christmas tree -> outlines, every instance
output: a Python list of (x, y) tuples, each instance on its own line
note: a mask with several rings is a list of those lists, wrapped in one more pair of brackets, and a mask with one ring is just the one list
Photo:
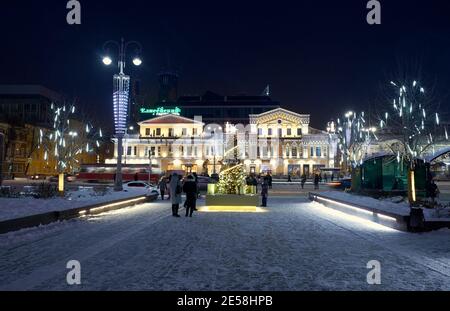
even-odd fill
[(218, 193), (221, 194), (243, 194), (241, 190), (245, 183), (245, 175), (244, 166), (238, 158), (238, 153), (237, 140), (234, 136), (234, 147), (227, 151), (225, 154), (229, 154), (233, 155), (228, 159), (224, 159), (220, 174), (219, 175), (219, 181), (217, 185)]
[(244, 168), (243, 164), (237, 163), (230, 163), (225, 165), (222, 170), (220, 174), (220, 178), (217, 186), (219, 194), (242, 194), (241, 191), (242, 186), (245, 185), (245, 175)]

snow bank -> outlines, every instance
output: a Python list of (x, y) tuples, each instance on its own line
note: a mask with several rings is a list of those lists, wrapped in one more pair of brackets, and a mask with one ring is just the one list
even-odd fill
[(100, 203), (104, 203), (112, 201), (134, 197), (147, 194), (145, 189), (134, 189), (126, 191), (116, 192), (112, 191), (109, 187), (105, 194), (94, 191), (90, 186), (89, 188), (81, 188), (76, 191), (69, 191), (64, 198), (62, 197), (57, 197), (45, 200), (46, 199), (36, 199), (31, 197), (19, 198), (0, 198), (0, 221), (2, 221), (29, 216), (39, 214), (55, 211), (61, 211)]
[[(373, 208), (392, 213), (397, 214), (401, 216), (408, 216), (410, 213), (410, 208), (408, 202), (399, 200), (401, 199), (396, 197), (397, 198), (382, 199), (380, 200), (366, 196), (359, 195), (336, 191), (324, 191), (319, 194), (332, 199), (336, 199), (363, 206)], [(450, 209), (446, 208), (447, 209), (424, 209), (424, 213), (426, 221), (433, 221), (445, 219), (450, 219)]]

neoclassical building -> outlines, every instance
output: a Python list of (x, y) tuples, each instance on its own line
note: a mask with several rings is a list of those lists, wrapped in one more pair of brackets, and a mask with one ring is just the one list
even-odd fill
[[(237, 151), (232, 154), (237, 155), (244, 164), (248, 173), (271, 173), (275, 175), (299, 175), (303, 173), (310, 174), (318, 170), (335, 168), (336, 138), (326, 132), (314, 129), (309, 126), (310, 116), (298, 114), (281, 108), (255, 115), (249, 115), (250, 124), (245, 125), (239, 124), (203, 124), (201, 116), (193, 119), (171, 114), (156, 117), (139, 123), (139, 134), (127, 136), (124, 141), (123, 160), (125, 165), (129, 164), (147, 166), (152, 162), (153, 173), (166, 173), (172, 171), (180, 171), (212, 174), (220, 171), (222, 160), (230, 155), (230, 150), (234, 147)], [(117, 146), (114, 158), (106, 162), (112, 164), (117, 162)]]
[(335, 158), (337, 150), (337, 141), (335, 137), (323, 131), (320, 131), (310, 127), (310, 115), (299, 114), (282, 108), (280, 108), (260, 114), (249, 116), (252, 132), (257, 134), (258, 144), (256, 157), (250, 159), (245, 163), (249, 166), (249, 170), (262, 171), (270, 171), (274, 174), (279, 175), (300, 175), (303, 173), (309, 175), (316, 171), (326, 169), (335, 168)]

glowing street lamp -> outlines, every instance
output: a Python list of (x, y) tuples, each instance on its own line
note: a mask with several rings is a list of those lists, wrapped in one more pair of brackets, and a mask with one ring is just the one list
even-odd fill
[[(129, 46), (133, 45), (137, 46), (136, 53), (140, 54), (142, 50), (142, 47), (140, 43), (136, 41), (125, 42), (123, 38), (122, 38), (121, 42), (113, 41), (107, 41), (103, 47), (106, 53), (107, 49), (107, 46), (111, 44), (117, 46), (119, 50), (119, 58), (118, 65), (119, 73), (114, 75), (113, 80), (113, 105), (114, 115), (115, 135), (118, 141), (117, 158), (117, 165), (115, 179), (115, 191), (123, 191), (122, 180), (122, 166), (123, 144), (123, 138), (127, 131), (128, 106), (129, 102), (130, 84), (130, 76), (126, 75), (124, 72), (126, 61), (126, 51)], [(113, 61), (111, 57), (105, 56), (103, 60), (104, 65), (108, 66), (112, 64)], [(136, 66), (141, 66), (142, 60), (138, 57), (133, 58), (133, 64)]]
[(106, 57), (103, 57), (102, 61), (104, 64), (104, 65), (108, 66), (112, 64), (112, 59), (108, 56), (104, 56)]
[(142, 63), (142, 59), (139, 57), (135, 57), (133, 60), (133, 64), (136, 66), (140, 66)]

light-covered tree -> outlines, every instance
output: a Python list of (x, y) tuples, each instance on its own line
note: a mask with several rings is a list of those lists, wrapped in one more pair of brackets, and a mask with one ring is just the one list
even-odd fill
[(368, 149), (372, 141), (377, 139), (376, 132), (377, 131), (376, 127), (370, 126), (364, 112), (356, 113), (351, 111), (346, 113), (343, 118), (338, 118), (337, 121), (336, 133), (338, 141), (338, 147), (341, 157), (341, 164), (347, 172), (351, 172), (355, 168), (363, 163), (363, 159), (366, 157)]
[(416, 80), (410, 81), (404, 80), (402, 81), (391, 81), (388, 96), (389, 103), (382, 114), (378, 117), (379, 126), (383, 137), (389, 138), (383, 144), (385, 149), (389, 150), (396, 156), (398, 163), (403, 162), (407, 163), (409, 167), (408, 182), (408, 195), (411, 203), (416, 202), (414, 184), (414, 171), (418, 159), (424, 159), (428, 154), (432, 153), (436, 145), (444, 141), (448, 141), (448, 135), (447, 128), (441, 125), (440, 117), (437, 110), (438, 104), (432, 94), (427, 92), (425, 88)]
[(59, 175), (58, 191), (64, 192), (64, 173), (73, 173), (79, 166), (81, 157), (86, 154), (98, 152), (103, 135), (101, 129), (97, 130), (91, 123), (84, 119), (82, 123), (76, 115), (76, 108), (74, 103), (70, 104), (66, 103), (59, 105), (52, 102), (51, 109), (53, 125), (51, 129), (40, 129), (38, 148), (44, 148), (44, 159), (48, 165), (54, 165)]

